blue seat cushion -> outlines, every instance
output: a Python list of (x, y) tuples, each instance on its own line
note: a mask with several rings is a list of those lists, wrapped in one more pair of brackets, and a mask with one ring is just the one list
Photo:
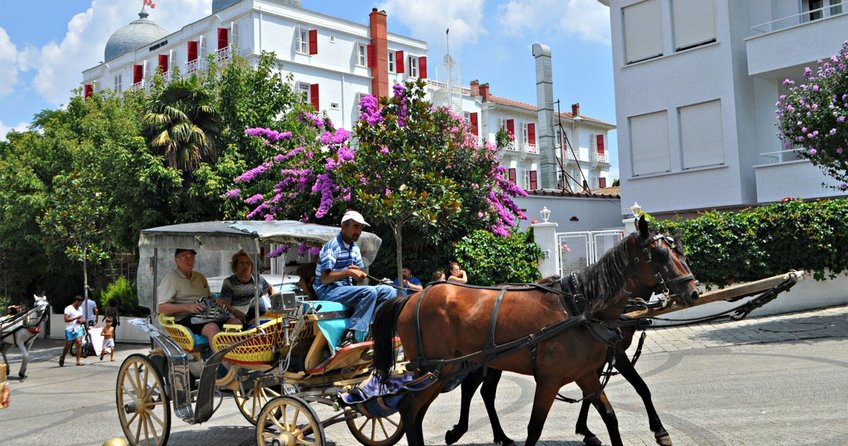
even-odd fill
[(194, 341), (195, 346), (208, 345), (209, 345), (209, 341), (208, 340), (205, 336), (196, 334), (197, 333), (192, 333)]
[[(344, 317), (329, 319), (322, 319), (317, 322), (319, 330), (323, 333), (334, 353), (337, 349), (336, 344), (342, 335), (347, 326), (348, 318)], [(308, 301), (303, 304), (308, 307), (304, 309), (306, 313), (316, 312), (319, 313), (326, 313), (334, 312), (345, 313), (350, 309), (341, 303), (330, 301)], [(357, 342), (362, 342), (367, 334), (363, 332), (356, 332)]]

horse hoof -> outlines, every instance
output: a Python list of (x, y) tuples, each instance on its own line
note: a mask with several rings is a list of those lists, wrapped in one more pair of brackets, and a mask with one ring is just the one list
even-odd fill
[(598, 439), (598, 437), (593, 435), (593, 436), (584, 438), (584, 444), (588, 446), (602, 446), (602, 442)]
[(445, 437), (445, 441), (446, 445), (451, 445), (457, 442), (464, 435), (465, 431), (460, 432), (455, 425), (454, 428), (446, 432)]
[(27, 375), (23, 373), (19, 373), (19, 378), (22, 382), (26, 377), (27, 379)]
[(664, 434), (655, 436), (657, 444), (661, 446), (672, 446), (672, 441), (668, 433)]
[(516, 444), (513, 440), (506, 438), (508, 439), (502, 440), (496, 440), (495, 439), (494, 444), (498, 446), (516, 446)]

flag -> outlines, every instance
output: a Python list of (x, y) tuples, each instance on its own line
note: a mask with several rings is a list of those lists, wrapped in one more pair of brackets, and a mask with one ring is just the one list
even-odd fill
[(148, 6), (152, 9), (155, 9), (155, 5), (153, 1), (154, 0), (143, 0), (143, 5)]

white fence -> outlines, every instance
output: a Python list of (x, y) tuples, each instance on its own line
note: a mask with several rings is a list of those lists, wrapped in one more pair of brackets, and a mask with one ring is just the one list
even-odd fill
[(563, 276), (572, 272), (584, 269), (589, 265), (595, 263), (600, 257), (624, 238), (624, 230), (605, 230), (603, 231), (593, 231), (565, 232), (556, 234), (558, 248), (560, 269), (559, 274)]

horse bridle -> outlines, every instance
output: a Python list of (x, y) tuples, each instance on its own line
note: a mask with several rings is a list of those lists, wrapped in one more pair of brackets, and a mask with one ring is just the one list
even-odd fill
[[(687, 297), (682, 295), (683, 289), (682, 284), (695, 279), (687, 262), (682, 249), (677, 243), (675, 239), (663, 234), (657, 234), (646, 241), (639, 246), (647, 259), (646, 261), (652, 264), (655, 273), (654, 275), (657, 280), (657, 284), (653, 290), (660, 292), (667, 299), (671, 294), (669, 286), (674, 287), (682, 299), (687, 299)], [(680, 260), (689, 272), (688, 274), (671, 278), (665, 277), (670, 271), (667, 265), (660, 266), (653, 262), (650, 245), (655, 242), (664, 242), (669, 248), (680, 256)], [(640, 257), (638, 256), (633, 260), (636, 264), (640, 263)]]

